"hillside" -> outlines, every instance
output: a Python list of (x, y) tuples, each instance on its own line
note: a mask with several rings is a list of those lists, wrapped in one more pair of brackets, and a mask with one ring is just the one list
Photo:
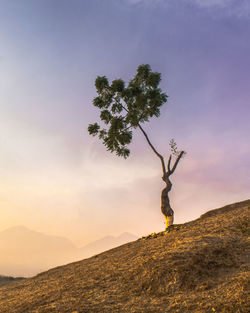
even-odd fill
[(187, 312), (203, 313), (210, 312), (248, 312), (247, 293), (247, 288), (249, 281), (249, 246), (248, 241), (250, 200), (249, 200), (207, 212), (198, 219), (188, 223), (176, 226), (170, 233), (163, 232), (145, 237), (87, 259), (52, 269), (27, 280), (16, 282), (0, 287), (0, 313), (47, 312), (95, 313), (128, 312), (146, 313)]

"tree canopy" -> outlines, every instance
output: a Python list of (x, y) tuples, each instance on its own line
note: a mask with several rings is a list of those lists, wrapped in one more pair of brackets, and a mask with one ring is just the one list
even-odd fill
[(141, 65), (137, 68), (137, 72), (134, 78), (126, 85), (122, 79), (115, 79), (110, 84), (105, 75), (96, 77), (95, 85), (98, 95), (93, 101), (93, 105), (100, 109), (100, 118), (106, 126), (103, 129), (98, 123), (90, 124), (88, 128), (89, 135), (97, 136), (102, 140), (108, 151), (117, 153), (116, 155), (126, 158), (131, 154), (128, 145), (132, 142), (133, 129), (138, 127), (143, 131), (140, 124), (148, 121), (153, 116), (158, 117), (160, 114), (160, 107), (166, 102), (168, 97), (159, 87), (161, 79), (161, 74), (157, 72), (152, 72), (150, 65)]

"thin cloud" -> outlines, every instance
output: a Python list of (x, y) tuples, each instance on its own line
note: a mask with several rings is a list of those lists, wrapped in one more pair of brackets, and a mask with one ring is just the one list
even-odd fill
[(174, 6), (192, 5), (205, 10), (219, 10), (225, 15), (232, 16), (236, 16), (239, 18), (250, 18), (250, 0), (240, 0), (242, 1), (234, 0), (181, 0), (177, 2), (173, 0), (126, 0), (129, 4), (134, 5), (138, 5), (147, 7), (154, 6), (154, 7), (158, 6), (165, 7), (171, 5), (172, 7)]
[(226, 7), (232, 4), (232, 0), (190, 0), (188, 1), (193, 2), (201, 7), (211, 7), (215, 6), (220, 7)]
[(192, 2), (201, 8), (212, 9), (218, 9), (225, 10), (222, 12), (228, 15), (236, 16), (240, 18), (245, 17), (250, 17), (250, 4), (249, 0), (244, 0), (240, 1), (236, 0), (187, 0), (191, 2)]

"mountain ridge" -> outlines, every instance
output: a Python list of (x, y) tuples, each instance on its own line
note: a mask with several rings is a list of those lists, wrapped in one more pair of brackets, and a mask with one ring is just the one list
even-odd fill
[(10, 276), (33, 276), (38, 273), (47, 270), (56, 266), (65, 264), (85, 258), (122, 244), (129, 241), (139, 238), (129, 233), (123, 233), (118, 236), (107, 236), (79, 248), (74, 245), (72, 241), (67, 238), (58, 236), (44, 234), (40, 232), (32, 230), (22, 225), (17, 225), (4, 230), (0, 232), (0, 274)]

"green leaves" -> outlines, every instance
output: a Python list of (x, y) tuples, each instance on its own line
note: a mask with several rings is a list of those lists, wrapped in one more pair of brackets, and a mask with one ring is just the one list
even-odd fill
[(114, 80), (111, 85), (111, 90), (112, 88), (113, 92), (122, 92), (124, 90), (125, 86), (125, 84), (123, 80), (119, 79), (115, 80)]
[(105, 103), (102, 99), (101, 97), (97, 97), (93, 99), (93, 105), (101, 109), (101, 108), (105, 107)]
[(100, 116), (101, 120), (104, 121), (105, 124), (107, 124), (111, 121), (113, 117), (111, 113), (110, 114), (109, 110), (106, 109), (106, 110), (101, 111)]
[(109, 87), (108, 78), (107, 80), (106, 76), (98, 76), (96, 79), (95, 84), (95, 88), (96, 86), (97, 91), (99, 94), (103, 92), (104, 91)]
[(150, 72), (146, 80), (147, 86), (151, 86), (153, 88), (157, 88), (157, 87), (159, 84), (161, 80), (161, 76), (160, 73), (156, 73)]
[(149, 75), (151, 72), (151, 68), (149, 64), (144, 65), (143, 63), (142, 65), (138, 66), (137, 70), (137, 74), (135, 78), (136, 79), (147, 79)]
[(99, 139), (102, 140), (108, 151), (114, 152), (119, 156), (126, 158), (128, 157), (130, 152), (127, 147), (132, 140), (132, 129), (138, 127), (139, 123), (143, 123), (149, 120), (152, 116), (158, 117), (160, 114), (160, 108), (167, 100), (167, 96), (158, 86), (161, 80), (161, 74), (156, 72), (152, 72), (151, 67), (147, 64), (145, 65), (141, 65), (137, 68), (137, 72), (134, 78), (128, 83), (127, 88), (123, 79), (115, 79), (110, 85), (106, 76), (98, 76), (96, 79), (95, 84), (98, 95), (97, 97), (93, 99), (93, 105), (100, 109), (100, 118), (108, 128), (101, 129), (97, 123), (93, 124), (90, 124), (88, 128), (89, 134), (94, 136), (99, 134)]
[(89, 134), (95, 136), (97, 135), (100, 128), (100, 126), (96, 123), (92, 124), (89, 124), (88, 129)]

